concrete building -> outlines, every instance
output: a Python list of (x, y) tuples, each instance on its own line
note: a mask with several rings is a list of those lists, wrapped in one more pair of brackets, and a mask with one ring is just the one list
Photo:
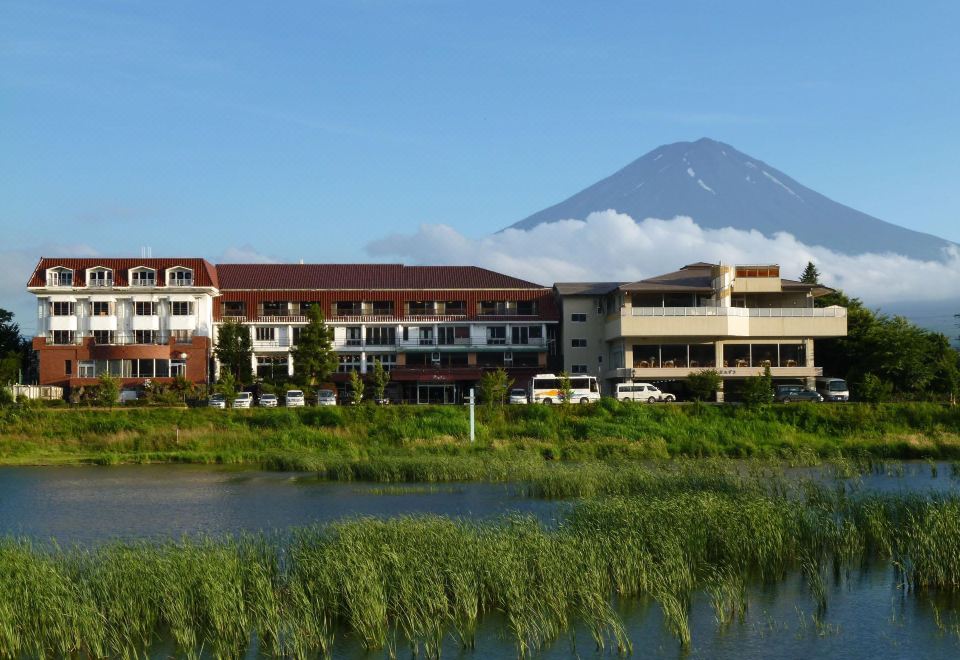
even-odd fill
[(561, 302), (563, 357), (566, 372), (597, 374), (609, 394), (616, 382), (637, 381), (656, 383), (669, 390), (682, 389), (682, 382), (690, 373), (704, 369), (716, 369), (723, 379), (725, 392), (734, 394), (745, 377), (761, 374), (767, 366), (777, 382), (802, 382), (810, 387), (823, 370), (815, 364), (815, 339), (846, 336), (846, 308), (814, 306), (814, 299), (831, 291), (825, 287), (781, 278), (777, 265), (731, 266), (695, 262), (671, 273), (635, 282), (557, 283), (554, 289)]

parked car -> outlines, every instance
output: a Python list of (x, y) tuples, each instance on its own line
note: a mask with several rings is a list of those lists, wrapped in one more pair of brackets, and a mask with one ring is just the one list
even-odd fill
[(508, 404), (528, 404), (528, 398), (526, 390), (519, 388), (510, 389), (508, 400)]
[(224, 394), (217, 393), (212, 395), (208, 398), (207, 406), (211, 407), (223, 409), (227, 408), (227, 403), (226, 398)]
[(285, 395), (284, 400), (285, 407), (303, 407), (305, 404), (305, 398), (302, 390), (288, 390)]
[(659, 402), (671, 402), (676, 401), (676, 395), (669, 393), (664, 393), (655, 386), (649, 383), (618, 383), (616, 386), (616, 391), (615, 395), (618, 400), (629, 402), (635, 401), (652, 403)]
[(328, 389), (319, 389), (316, 394), (316, 405), (321, 406), (335, 406), (337, 402), (336, 392)]
[(825, 401), (839, 401), (844, 402), (849, 401), (850, 394), (848, 385), (846, 381), (840, 378), (822, 377), (816, 378), (816, 388)]
[(779, 385), (776, 389), (774, 400), (783, 403), (800, 402), (804, 401), (809, 402), (822, 402), (823, 398), (819, 393), (814, 390), (807, 389), (799, 385)]
[(258, 401), (258, 405), (262, 407), (278, 407), (278, 398), (276, 394), (268, 393), (264, 393), (260, 395)]
[(236, 395), (231, 404), (231, 407), (236, 408), (251, 408), (253, 401), (253, 395), (249, 392), (241, 392)]

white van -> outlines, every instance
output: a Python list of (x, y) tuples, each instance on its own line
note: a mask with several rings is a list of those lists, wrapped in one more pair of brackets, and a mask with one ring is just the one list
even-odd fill
[(844, 402), (849, 401), (849, 387), (845, 380), (839, 378), (827, 377), (818, 377), (816, 380), (816, 389), (821, 395), (825, 401), (839, 401)]
[(671, 402), (676, 401), (675, 395), (663, 392), (653, 385), (648, 383), (637, 383), (627, 382), (627, 383), (617, 383), (615, 396), (618, 400), (626, 402), (646, 402), (650, 403), (661, 402)]

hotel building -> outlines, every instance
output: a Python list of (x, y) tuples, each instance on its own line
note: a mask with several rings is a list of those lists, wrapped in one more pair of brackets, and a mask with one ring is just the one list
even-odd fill
[(147, 380), (162, 382), (180, 374), (199, 384), (215, 379), (218, 366), (211, 357), (218, 325), (229, 319), (248, 327), (253, 347), (252, 370), (258, 377), (282, 382), (292, 377), (295, 368), (291, 354), (310, 305), (320, 305), (332, 330), (340, 367), (330, 379), (342, 390), (352, 371), (368, 374), (377, 360), (391, 372), (391, 399), (415, 402), (457, 403), (485, 370), (503, 366), (521, 388), (532, 374), (560, 367), (558, 349), (559, 310), (552, 289), (481, 268), (464, 266), (269, 264), (212, 264), (200, 259), (66, 259), (42, 258), (27, 284), (38, 300), (38, 331), (33, 343), (39, 359), (40, 384), (71, 388), (95, 384), (100, 374), (109, 373), (121, 378), (125, 387), (141, 385)]
[(716, 369), (723, 378), (725, 391), (734, 395), (745, 377), (761, 374), (768, 366), (776, 382), (797, 382), (812, 386), (815, 377), (823, 374), (815, 361), (815, 340), (847, 335), (846, 308), (835, 306), (815, 307), (814, 299), (832, 291), (828, 288), (781, 278), (778, 265), (740, 266), (694, 263), (670, 273), (634, 282), (558, 283), (553, 287), (562, 305), (563, 368), (570, 373), (586, 373), (601, 378), (604, 391), (610, 394), (615, 383), (628, 381), (653, 382), (665, 389), (676, 391), (688, 374), (704, 369)]

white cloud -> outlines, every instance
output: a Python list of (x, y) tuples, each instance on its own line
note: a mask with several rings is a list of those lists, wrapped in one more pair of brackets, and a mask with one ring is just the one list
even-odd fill
[(215, 259), (215, 263), (278, 263), (280, 260), (268, 255), (263, 254), (259, 252), (250, 244), (246, 244), (242, 246), (234, 246), (228, 247), (218, 259)]
[(698, 261), (729, 263), (777, 263), (784, 277), (797, 278), (808, 261), (813, 261), (822, 273), (822, 281), (861, 298), (870, 306), (900, 301), (943, 300), (960, 298), (960, 249), (947, 249), (941, 261), (922, 261), (895, 254), (845, 255), (821, 246), (805, 245), (786, 232), (767, 237), (758, 231), (702, 228), (687, 216), (667, 220), (648, 218), (636, 223), (630, 216), (609, 210), (590, 214), (585, 221), (567, 220), (539, 225), (529, 230), (512, 229), (473, 240), (444, 225), (421, 225), (414, 234), (398, 234), (370, 243), (366, 249), (372, 257), (436, 264), (476, 264), (544, 284), (560, 281), (634, 280), (671, 271), (685, 264)]

